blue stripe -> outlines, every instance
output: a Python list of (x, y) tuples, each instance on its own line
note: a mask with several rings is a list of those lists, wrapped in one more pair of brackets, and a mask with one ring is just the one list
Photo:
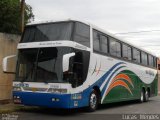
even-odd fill
[(105, 81), (105, 80), (112, 71), (118, 66), (122, 64), (126, 64), (124, 62), (120, 62), (116, 64), (105, 73), (99, 80), (92, 85), (92, 86), (97, 85), (100, 87)]

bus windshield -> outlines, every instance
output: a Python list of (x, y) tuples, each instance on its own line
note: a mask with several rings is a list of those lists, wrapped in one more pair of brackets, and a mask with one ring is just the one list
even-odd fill
[(19, 50), (19, 53), (16, 76), (16, 81), (27, 82), (44, 82), (48, 83), (63, 82), (68, 82), (63, 80), (62, 61), (64, 53), (65, 54), (70, 53), (72, 49), (68, 47), (53, 47), (51, 48), (41, 48), (27, 49)]
[(71, 22), (64, 22), (50, 23), (42, 24), (30, 25), (25, 28), (24, 33), (20, 42), (21, 43), (35, 42), (50, 41), (68, 40), (74, 41), (88, 47), (90, 47), (90, 27), (88, 25), (78, 22), (73, 22), (69, 21)]
[(24, 43), (25, 42), (31, 42), (46, 41), (63, 40), (70, 40), (71, 38), (72, 27), (72, 23), (70, 22), (66, 22), (62, 23), (58, 23), (48, 24), (35, 25), (26, 27), (24, 32), (23, 39), (20, 41)]

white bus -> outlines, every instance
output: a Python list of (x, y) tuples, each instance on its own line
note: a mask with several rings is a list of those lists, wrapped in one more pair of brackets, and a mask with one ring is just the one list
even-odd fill
[[(65, 20), (67, 21), (46, 22), (48, 23), (31, 24), (26, 26), (20, 42), (17, 47), (18, 53), (15, 79), (13, 83), (13, 95), (14, 103), (32, 106), (41, 106), (55, 108), (62, 108), (69, 109), (74, 108), (87, 107), (91, 111), (95, 111), (98, 105), (101, 104), (139, 99), (141, 102), (148, 101), (149, 97), (157, 95), (157, 64), (155, 56), (128, 43), (127, 43), (111, 34), (104, 31), (90, 24), (73, 20)], [(7, 57), (4, 61), (5, 66), (7, 66)]]

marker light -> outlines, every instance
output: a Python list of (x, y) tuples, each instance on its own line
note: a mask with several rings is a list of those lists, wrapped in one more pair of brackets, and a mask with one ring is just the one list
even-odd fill
[(67, 89), (61, 89), (49, 88), (48, 92), (53, 93), (67, 93)]
[(22, 87), (15, 87), (14, 85), (13, 90), (14, 91), (22, 91), (21, 88)]

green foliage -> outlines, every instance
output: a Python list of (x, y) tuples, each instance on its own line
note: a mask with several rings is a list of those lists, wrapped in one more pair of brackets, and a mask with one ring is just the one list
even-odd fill
[[(20, 15), (21, 11), (20, 6), (20, 0), (0, 0), (0, 32), (13, 33), (20, 33)], [(29, 5), (25, 4), (25, 24), (26, 24), (34, 20), (34, 16), (32, 12), (32, 7)]]

